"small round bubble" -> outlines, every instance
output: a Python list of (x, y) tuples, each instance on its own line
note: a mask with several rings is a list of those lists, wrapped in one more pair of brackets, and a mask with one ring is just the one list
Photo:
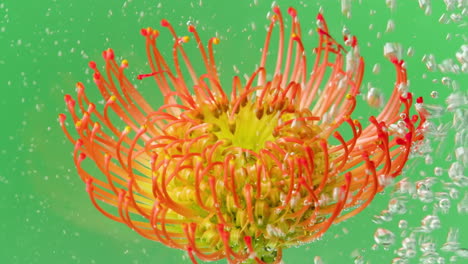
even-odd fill
[(394, 198), (390, 200), (388, 207), (390, 213), (395, 214), (405, 214), (407, 210), (405, 205), (404, 201)]
[(398, 224), (398, 227), (401, 229), (406, 229), (408, 226), (408, 222), (405, 220), (400, 220)]
[(441, 227), (441, 223), (439, 217), (435, 215), (428, 215), (422, 220), (422, 224), (423, 228), (424, 228), (431, 231), (437, 229), (438, 229)]
[(426, 155), (425, 158), (425, 164), (429, 165), (433, 163), (433, 159), (431, 155)]
[(378, 228), (374, 234), (374, 239), (377, 244), (386, 247), (393, 245), (395, 241), (395, 235), (390, 231), (386, 229), (382, 228)]
[(445, 198), (439, 201), (439, 206), (445, 214), (446, 213), (447, 213), (450, 208), (451, 204), (450, 200)]

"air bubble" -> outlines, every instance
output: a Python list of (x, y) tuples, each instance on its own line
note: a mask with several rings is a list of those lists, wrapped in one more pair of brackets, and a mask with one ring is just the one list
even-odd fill
[(403, 248), (408, 249), (415, 250), (416, 248), (416, 241), (414, 237), (412, 236), (410, 237), (406, 237), (408, 238), (403, 239), (402, 244)]
[(424, 190), (418, 189), (417, 192), (418, 197), (421, 202), (425, 203), (429, 203), (433, 201), (434, 195), (432, 191), (428, 190)]
[(457, 262), (457, 256), (451, 256), (449, 260), (450, 262), (450, 264), (456, 264)]
[(383, 106), (384, 104), (384, 98), (383, 93), (378, 89), (373, 87), (371, 88), (370, 88), (367, 94), (366, 100), (368, 104), (372, 107), (378, 108)]
[(399, 182), (399, 191), (400, 193), (404, 193), (413, 194), (415, 191), (415, 187), (413, 183), (408, 181), (407, 177)]
[(425, 242), (427, 243), (423, 243), (420, 245), (420, 249), (424, 254), (424, 255), (428, 254), (433, 253), (437, 250), (436, 249), (435, 243), (431, 242)]
[(378, 63), (374, 65), (372, 71), (375, 75), (376, 74), (380, 73), (380, 63), (379, 65)]
[(355, 264), (365, 264), (366, 262), (362, 256), (357, 256), (356, 258), (355, 256), (354, 263)]
[(392, 261), (392, 264), (407, 264), (409, 263), (407, 259), (398, 257), (396, 259), (395, 257)]
[(462, 249), (458, 249), (455, 253), (459, 256), (464, 258), (468, 258), (468, 249), (464, 248), (460, 248)]
[(385, 1), (387, 6), (387, 7), (391, 9), (393, 11), (395, 9), (396, 5), (396, 0), (387, 0)]
[(401, 44), (397, 43), (385, 43), (384, 48), (384, 56), (388, 57), (388, 58), (392, 57), (401, 58), (402, 52), (402, 48)]
[(449, 24), (450, 23), (450, 19), (448, 15), (445, 13), (443, 13), (439, 19), (439, 21), (438, 19), (439, 23), (445, 24)]
[(324, 25), (322, 20), (318, 19), (317, 18), (316, 25), (318, 28), (322, 29)]
[(341, 0), (341, 10), (342, 14), (349, 18), (351, 17), (351, 0)]
[(388, 20), (386, 28), (386, 32), (389, 33), (389, 32), (393, 32), (395, 28), (395, 24), (393, 20), (391, 19), (389, 20)]
[(446, 198), (439, 200), (439, 207), (441, 208), (442, 212), (446, 214), (449, 211), (451, 204), (450, 200)]
[(441, 80), (442, 84), (446, 86), (449, 86), (451, 83), (451, 79), (448, 77), (443, 77)]
[(459, 213), (462, 214), (468, 214), (468, 192), (466, 192), (462, 200), (458, 203), (457, 208)]
[(350, 35), (350, 30), (345, 26), (344, 28), (343, 26), (342, 33), (342, 34), (346, 36)]
[(435, 58), (433, 54), (428, 54), (423, 56), (422, 60), (425, 64), (428, 70), (431, 71), (435, 71), (437, 66)]
[(408, 222), (405, 220), (400, 220), (398, 224), (398, 227), (401, 229), (406, 229), (408, 226)]
[(314, 262), (312, 263), (317, 264), (322, 264), (325, 262), (323, 262), (321, 257), (319, 256), (315, 256), (314, 258)]
[(413, 258), (415, 257), (417, 252), (416, 251), (412, 249), (408, 249), (406, 252), (406, 257), (409, 258)]
[(468, 157), (468, 152), (465, 151), (464, 147), (458, 147), (455, 151), (455, 156), (458, 162), (459, 161), (461, 163), (467, 163)]
[(429, 155), (426, 155), (424, 161), (425, 159), (425, 164), (429, 165), (433, 163), (433, 159), (431, 155), (427, 154)]
[(405, 214), (407, 211), (406, 206), (404, 201), (394, 198), (390, 200), (388, 208), (389, 208), (389, 212), (393, 214)]
[(459, 191), (457, 189), (453, 188), (451, 188), (449, 192), (449, 194), (450, 198), (454, 199), (458, 199), (459, 197)]
[(407, 56), (412, 57), (414, 54), (414, 48), (413, 47), (409, 47), (407, 51)]
[(463, 18), (462, 18), (461, 14), (452, 13), (450, 16), (450, 19), (455, 23), (460, 23), (458, 22), (462, 21)]
[(382, 210), (379, 216), (377, 216), (377, 218), (382, 220), (386, 222), (388, 222), (392, 221), (393, 217), (392, 212), (388, 210)]
[(441, 225), (439, 217), (435, 215), (427, 215), (422, 221), (422, 227), (427, 230), (430, 231), (438, 229), (442, 226)]
[(388, 247), (394, 244), (395, 240), (395, 235), (390, 231), (386, 229), (380, 228), (378, 228), (374, 234), (374, 239), (377, 244), (386, 247)]
[(448, 174), (449, 176), (452, 180), (458, 176), (463, 176), (464, 172), (463, 173), (464, 169), (463, 166), (458, 162), (453, 162), (450, 167), (448, 171)]

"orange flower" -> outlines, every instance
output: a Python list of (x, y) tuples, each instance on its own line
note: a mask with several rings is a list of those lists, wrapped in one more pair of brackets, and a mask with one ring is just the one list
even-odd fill
[[(67, 138), (74, 144), (74, 161), (93, 204), (100, 212), (113, 220), (124, 223), (144, 237), (187, 251), (192, 262), (225, 259), (230, 263), (280, 263), (283, 249), (314, 240), (322, 236), (331, 225), (344, 220), (362, 211), (387, 182), (400, 174), (414, 145), (423, 138), (424, 113), (410, 117), (412, 95), (406, 92), (406, 72), (402, 61), (390, 55), (397, 72), (395, 87), (389, 100), (378, 117), (369, 117), (370, 125), (364, 128), (352, 116), (364, 72), (364, 60), (360, 57), (356, 37), (344, 36), (347, 47), (341, 46), (329, 35), (326, 23), (321, 14), (317, 16), (319, 43), (313, 51), (314, 57), (312, 72), (308, 67), (308, 51), (303, 45), (300, 25), (294, 8), (287, 10), (291, 18), (290, 35), (286, 35), (284, 20), (279, 8), (274, 7), (259, 66), (244, 85), (239, 77), (233, 77), (231, 96), (227, 96), (220, 83), (213, 54), (213, 45), (220, 43), (218, 38), (210, 38), (206, 49), (194, 26), (187, 27), (200, 51), (205, 69), (194, 69), (183, 47), (190, 37), (179, 37), (168, 21), (162, 20), (162, 26), (167, 28), (175, 39), (172, 50), (173, 70), (156, 45), (159, 32), (149, 27), (140, 31), (146, 40), (146, 49), (152, 73), (139, 75), (138, 79), (152, 77), (164, 96), (165, 104), (156, 110), (142, 96), (123, 73), (129, 63), (125, 60), (118, 66), (111, 49), (104, 51), (105, 73), (101, 73), (93, 61), (89, 65), (94, 71), (94, 80), (106, 103), (100, 110), (86, 97), (83, 84), (77, 84), (78, 112), (75, 100), (66, 94), (65, 100), (77, 132), (77, 140), (66, 130), (65, 115), (58, 116)], [(270, 50), (272, 32), (279, 26), (278, 51)], [(276, 65), (273, 71), (267, 69), (267, 59), (276, 54)]]

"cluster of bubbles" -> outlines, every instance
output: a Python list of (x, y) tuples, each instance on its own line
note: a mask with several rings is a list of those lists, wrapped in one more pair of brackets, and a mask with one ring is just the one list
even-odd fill
[[(454, 58), (445, 59), (437, 62), (434, 54), (427, 54), (423, 56), (422, 61), (427, 67), (428, 72), (437, 72), (446, 76), (432, 81), (450, 92), (444, 101), (440, 100), (438, 91), (430, 91), (430, 96), (440, 102), (434, 105), (422, 105), (430, 114), (427, 130), (427, 140), (424, 145), (415, 150), (413, 154), (423, 157), (414, 159), (412, 164), (408, 164), (405, 175), (412, 175), (400, 181), (386, 209), (376, 216), (374, 221), (378, 226), (374, 232), (375, 250), (391, 250), (395, 255), (392, 264), (418, 263), (427, 264), (460, 263), (468, 261), (468, 248), (459, 242), (460, 233), (458, 224), (468, 217), (468, 179), (466, 172), (468, 161), (468, 92), (461, 87), (455, 76), (451, 78), (446, 75), (465, 77), (468, 72), (468, 45), (463, 44), (455, 54)], [(446, 11), (451, 13), (443, 13), (438, 22), (446, 24), (456, 23), (463, 27), (467, 25), (459, 17), (468, 15), (468, 1), (445, 0)], [(431, 1), (427, 0), (419, 0), (420, 6), (427, 16), (432, 13)], [(422, 216), (419, 222), (413, 222), (408, 218), (409, 214), (413, 218), (418, 215)], [(398, 223), (397, 228), (388, 228), (390, 222)], [(424, 166), (416, 165), (423, 160)], [(446, 237), (442, 242), (440, 237)], [(407, 207), (412, 204), (411, 210)], [(447, 39), (452, 35), (448, 34)]]
[[(444, 90), (427, 92), (438, 103), (421, 105), (430, 115), (427, 125), (427, 139), (422, 146), (414, 149), (413, 157), (403, 175), (408, 175), (396, 184), (387, 208), (374, 218), (374, 222), (377, 226), (374, 233), (375, 244), (371, 248), (377, 252), (383, 250), (394, 255), (391, 263), (396, 264), (416, 263), (427, 264), (468, 263), (468, 245), (460, 244), (460, 223), (468, 218), (468, 178), (466, 173), (468, 164), (468, 91), (457, 79), (462, 80), (468, 73), (468, 48), (466, 37), (457, 33), (447, 33), (446, 40), (450, 40), (454, 37), (462, 37), (466, 41), (454, 53), (451, 58), (436, 59), (435, 54), (425, 54), (422, 58), (422, 62), (426, 67), (428, 72), (423, 77), (444, 75), (433, 79), (433, 84)], [(444, 0), (445, 9), (438, 20), (440, 24), (454, 24), (461, 28), (467, 28), (468, 0)], [(380, 90), (368, 84), (368, 91), (365, 99), (372, 107), (381, 107), (384, 99)], [(392, 53), (400, 57), (403, 48), (396, 43), (389, 43), (384, 48), (384, 54)], [(433, 13), (431, 0), (417, 0), (425, 15), (439, 15)], [(349, 17), (351, 13), (351, 1), (342, 0), (342, 13)], [(359, 255), (353, 259), (355, 264), (367, 263), (365, 255)], [(393, 10), (396, 6), (396, 0), (386, 0), (387, 6)], [(380, 72), (380, 65), (375, 65), (372, 70), (374, 74)], [(318, 256), (313, 262), (318, 264), (323, 262)], [(389, 21), (388, 27), (394, 28), (394, 21)], [(409, 50), (407, 55), (411, 56), (413, 52)], [(445, 98), (440, 98), (443, 93)], [(419, 219), (413, 220), (420, 215)]]
[[(429, 71), (439, 70), (443, 73), (468, 73), (468, 44), (462, 44), (455, 55), (455, 59), (451, 58), (444, 59), (439, 63), (436, 62), (436, 57), (432, 54), (428, 54), (424, 56), (423, 61)], [(464, 0), (444, 0), (445, 8), (445, 12), (442, 13), (438, 21), (443, 24), (454, 24), (461, 28), (466, 28), (468, 25), (466, 18), (468, 15), (468, 1)], [(420, 7), (424, 10), (426, 15), (432, 14), (432, 5), (430, 0), (419, 0)], [(451, 33), (447, 33), (446, 38), (447, 40), (451, 40), (455, 35)]]
[[(392, 263), (396, 264), (413, 263), (431, 264), (436, 263), (461, 263), (468, 260), (468, 249), (459, 243), (459, 229), (457, 225), (468, 215), (468, 178), (466, 174), (466, 167), (468, 163), (468, 150), (467, 146), (468, 134), (468, 94), (459, 89), (458, 85), (453, 85), (455, 80), (448, 81), (446, 76), (440, 83), (448, 82), (451, 90), (443, 105), (433, 106), (425, 106), (429, 112), (436, 111), (429, 120), (427, 128), (427, 142), (413, 153), (422, 157), (413, 159), (413, 163), (408, 165), (408, 169), (405, 174), (410, 176), (402, 180), (398, 183), (387, 208), (375, 217), (374, 221), (378, 226), (375, 231), (374, 236), (375, 244), (373, 249), (391, 250), (396, 255)], [(407, 219), (418, 215), (422, 216), (418, 223)], [(385, 229), (381, 226), (390, 226), (398, 221), (398, 227)], [(421, 160), (425, 162), (423, 166), (417, 165)], [(446, 236), (445, 241), (440, 241), (440, 237)], [(419, 176), (415, 174), (415, 169), (419, 169)], [(453, 146), (446, 142), (454, 142)], [(411, 209), (407, 208), (410, 203)]]

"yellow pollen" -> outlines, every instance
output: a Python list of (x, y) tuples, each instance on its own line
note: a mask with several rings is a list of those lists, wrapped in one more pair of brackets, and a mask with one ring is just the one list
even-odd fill
[(75, 127), (78, 128), (80, 128), (82, 124), (82, 122), (83, 121), (79, 120), (75, 123)]
[(182, 42), (185, 43), (189, 42), (190, 38), (189, 36), (183, 36), (181, 39)]

